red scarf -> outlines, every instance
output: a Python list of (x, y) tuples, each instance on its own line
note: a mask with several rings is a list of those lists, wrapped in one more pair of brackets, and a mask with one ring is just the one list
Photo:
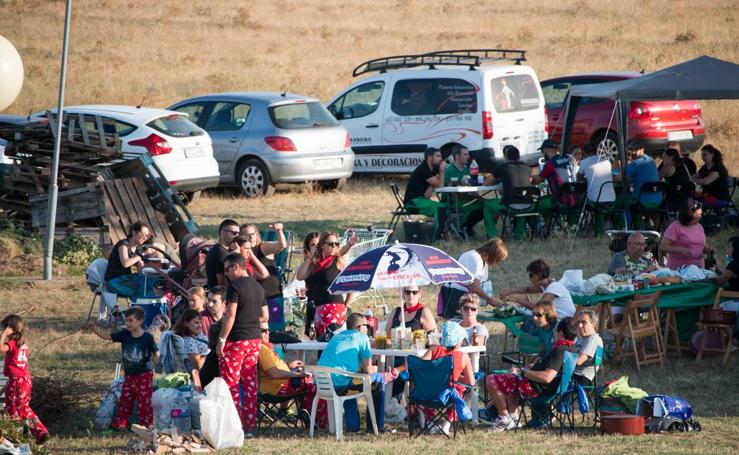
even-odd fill
[(556, 340), (554, 344), (552, 349), (555, 349), (560, 346), (571, 346), (575, 345), (575, 340), (569, 340), (564, 339), (560, 340)]
[(333, 261), (337, 257), (333, 256), (328, 256), (328, 257), (318, 261), (318, 262), (314, 264), (313, 269), (313, 273), (318, 272), (327, 268), (331, 265)]
[(404, 305), (404, 309), (406, 313), (412, 313), (423, 309), (424, 308), (423, 304), (419, 302), (415, 305), (411, 307), (408, 307)]

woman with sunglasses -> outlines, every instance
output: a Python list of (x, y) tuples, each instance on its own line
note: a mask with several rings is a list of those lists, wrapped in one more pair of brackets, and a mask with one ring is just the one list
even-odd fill
[(422, 293), (418, 286), (409, 286), (402, 289), (402, 297), (403, 303), (402, 307), (397, 307), (389, 317), (389, 321), (385, 327), (386, 334), (388, 339), (392, 339), (392, 331), (400, 326), (401, 322), (401, 315), (400, 311), (404, 311), (405, 326), (412, 331), (423, 329), (427, 333), (437, 330), (437, 326), (435, 320), (431, 311), (425, 307), (420, 301)]
[(702, 214), (702, 206), (700, 202), (689, 199), (682, 203), (678, 212), (678, 219), (670, 224), (664, 234), (660, 246), (660, 250), (666, 253), (666, 264), (668, 268), (675, 270), (684, 265), (695, 265), (704, 269), (704, 254), (707, 250), (706, 238), (704, 230), (700, 222)]
[(462, 296), (460, 300), (460, 308), (462, 316), (462, 320), (459, 324), (466, 332), (466, 340), (469, 345), (478, 346), (484, 346), (489, 335), (487, 327), (477, 321), (477, 317), (480, 305), (480, 299), (475, 293), (469, 293)]
[(314, 325), (317, 337), (324, 336), (329, 325), (334, 324), (342, 325), (346, 318), (346, 306), (349, 302), (350, 295), (345, 302), (344, 295), (333, 295), (328, 292), (328, 288), (341, 271), (346, 267), (347, 263), (344, 256), (349, 250), (354, 245), (359, 241), (356, 235), (352, 235), (344, 248), (340, 248), (339, 235), (333, 231), (327, 231), (322, 234), (316, 246), (312, 247), (309, 255), (296, 271), (296, 279), (305, 281), (308, 299), (316, 306)]
[(537, 335), (539, 338), (540, 346), (539, 358), (542, 358), (550, 352), (554, 344), (554, 332), (558, 319), (554, 306), (550, 301), (539, 301), (533, 306), (532, 313), (533, 323), (538, 329)]

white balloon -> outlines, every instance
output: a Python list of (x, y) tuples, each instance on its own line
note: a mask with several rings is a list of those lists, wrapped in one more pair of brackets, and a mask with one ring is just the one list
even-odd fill
[(10, 41), (0, 35), (0, 111), (2, 111), (12, 104), (20, 92), (23, 83), (24, 75), (23, 64), (19, 53)]

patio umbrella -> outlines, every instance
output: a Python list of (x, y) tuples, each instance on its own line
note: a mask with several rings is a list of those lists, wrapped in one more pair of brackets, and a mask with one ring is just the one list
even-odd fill
[[(327, 291), (333, 294), (342, 294), (366, 291), (370, 289), (384, 289), (399, 288), (412, 285), (421, 286), (431, 284), (439, 284), (449, 282), (471, 282), (474, 278), (471, 273), (455, 259), (439, 249), (425, 245), (402, 243), (395, 242), (394, 244), (385, 245), (362, 254), (349, 264), (336, 278)], [(401, 327), (405, 328), (404, 312), (401, 311)]]

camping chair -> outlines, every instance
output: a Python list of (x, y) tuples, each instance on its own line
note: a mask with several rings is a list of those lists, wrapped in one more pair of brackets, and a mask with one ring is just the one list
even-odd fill
[[(538, 204), (541, 194), (541, 190), (535, 186), (520, 187), (512, 188), (510, 194), (508, 204), (503, 206), (501, 211), (504, 216), (503, 221), (503, 229), (501, 233), (501, 238), (505, 239), (505, 234), (509, 220), (513, 221), (515, 234), (515, 226), (517, 222), (532, 218), (538, 221), (542, 218), (538, 210)], [(536, 231), (536, 226), (531, 226), (531, 238), (532, 240)]]
[[(653, 293), (637, 295), (627, 303), (623, 318), (618, 327), (607, 329), (607, 332), (615, 336), (615, 349), (613, 357), (614, 362), (619, 362), (628, 356), (633, 355), (637, 371), (640, 371), (641, 366), (653, 363), (658, 363), (664, 367), (666, 362), (666, 354), (662, 337), (660, 330), (657, 306), (661, 291)], [(632, 352), (624, 352), (623, 345), (625, 341), (629, 341)], [(647, 352), (646, 339), (651, 339), (652, 352)]]
[(669, 219), (675, 219), (681, 203), (688, 199), (693, 199), (695, 195), (695, 184), (689, 181), (685, 182), (668, 184), (666, 204), (666, 208)]
[[(592, 225), (593, 233), (596, 237), (599, 233), (594, 219), (601, 216), (604, 222), (608, 218), (613, 222), (618, 219), (623, 219), (624, 210), (623, 205), (623, 186), (615, 183), (614, 181), (607, 181), (602, 183), (598, 191), (597, 202), (591, 202), (588, 207), (592, 220), (590, 221)], [(613, 201), (601, 202), (603, 190), (609, 184), (613, 186), (615, 197)]]
[(526, 407), (527, 404), (532, 410), (532, 420), (534, 417), (534, 407), (540, 407), (547, 410), (545, 415), (536, 417), (547, 420), (547, 426), (550, 430), (554, 429), (552, 421), (554, 419), (559, 422), (559, 432), (562, 436), (566, 420), (569, 425), (571, 430), (574, 430), (574, 419), (573, 412), (569, 396), (573, 392), (572, 379), (575, 368), (578, 354), (574, 352), (565, 352), (563, 364), (559, 376), (559, 384), (555, 392), (549, 395), (541, 395), (530, 398), (524, 398), (519, 396), (519, 401), (521, 405), (521, 413), (520, 418), (527, 424)]
[(398, 206), (391, 212), (392, 217), (387, 229), (391, 231), (390, 236), (392, 236), (395, 231), (400, 220), (402, 218), (406, 221), (411, 221), (411, 215), (417, 214), (421, 213), (415, 207), (406, 207), (398, 185), (395, 183), (391, 183), (390, 186), (395, 200)]
[[(352, 373), (342, 370), (326, 367), (314, 366), (316, 367), (308, 367), (313, 374), (314, 382), (316, 386), (316, 395), (312, 404), (309, 435), (313, 438), (316, 421), (317, 408), (319, 400), (325, 400), (328, 404), (329, 432), (335, 432), (337, 441), (343, 439), (343, 402), (351, 400), (365, 399), (375, 435), (379, 434), (376, 421), (371, 389), (371, 377), (366, 374)], [(343, 376), (362, 380), (362, 392), (341, 396), (337, 394), (333, 384), (332, 375)]]
[(704, 204), (704, 215), (725, 215), (732, 208), (734, 212), (738, 211), (736, 204), (733, 202), (737, 187), (739, 184), (737, 177), (733, 176), (727, 176), (727, 186), (729, 190), (729, 196), (728, 200), (719, 202), (709, 207)]
[[(268, 429), (280, 422), (289, 428), (299, 429), (302, 424), (303, 428), (309, 424), (300, 418), (300, 401), (309, 393), (308, 389), (298, 393), (282, 396), (274, 395), (258, 392), (258, 407), (257, 430)], [(289, 412), (292, 407), (296, 413)]]
[(651, 253), (652, 257), (660, 264), (660, 252), (659, 247), (661, 237), (659, 232), (648, 230), (607, 230), (606, 234), (610, 240), (609, 245), (609, 249), (612, 255), (626, 250), (626, 246), (629, 236), (633, 233), (639, 232), (646, 238), (646, 252)]
[[(664, 226), (667, 216), (666, 199), (669, 189), (667, 182), (655, 181), (652, 182), (645, 182), (641, 187), (639, 191), (639, 197), (636, 203), (636, 208), (639, 225), (641, 225), (643, 219), (654, 216), (658, 216), (658, 221), (656, 227), (656, 231), (661, 231)], [(655, 194), (660, 196), (660, 203), (656, 207), (647, 205), (642, 202), (642, 196)]]
[[(462, 385), (467, 389), (464, 395), (472, 389), (469, 385), (452, 381), (453, 365), (453, 356), (449, 355), (432, 360), (427, 360), (414, 356), (408, 356), (409, 393), (408, 400), (408, 423), (409, 437), (413, 438), (423, 434), (428, 434), (435, 428), (441, 429), (444, 422), (449, 422), (453, 429), (453, 437), (456, 437), (460, 422), (462, 431), (466, 433), (464, 424), (460, 419), (456, 409), (456, 401), (452, 394), (458, 393), (454, 385)], [(421, 411), (420, 406), (435, 410), (434, 417), (426, 421), (421, 426), (418, 419)], [(414, 434), (414, 425), (418, 425), (419, 429)], [(445, 432), (441, 431), (449, 439), (450, 435)]]
[[(539, 337), (524, 332), (516, 325), (506, 325), (506, 338), (509, 334), (517, 339), (518, 343), (516, 351), (501, 352), (501, 357), (503, 362), (519, 365), (524, 365), (528, 363), (533, 359), (540, 354), (541, 348), (541, 343)], [(504, 348), (504, 350), (507, 346), (507, 339)]]
[[(553, 201), (553, 212), (546, 231), (549, 236), (555, 224), (563, 231), (570, 218), (574, 217), (578, 220), (581, 213), (583, 200), (587, 191), (587, 186), (586, 182), (567, 182), (560, 186), (557, 195), (552, 195)], [(563, 203), (561, 199), (566, 199), (568, 203)]]
[[(602, 364), (604, 348), (602, 346), (598, 346), (593, 358), (593, 365), (595, 368), (595, 374), (591, 385), (578, 385), (585, 393), (588, 400), (593, 406), (594, 418), (593, 427), (596, 426), (600, 418), (599, 414), (600, 394), (601, 392), (598, 388), (598, 374), (600, 371)], [(572, 393), (572, 403), (573, 411), (575, 400), (579, 398), (576, 393)], [(585, 418), (585, 413), (583, 413), (583, 422)]]
[[(732, 338), (735, 325), (733, 324), (710, 323), (701, 321), (698, 324), (699, 329), (704, 331), (696, 357), (696, 361), (700, 361), (704, 353), (710, 352), (723, 354), (722, 366), (726, 366), (732, 346)], [(719, 310), (722, 298), (726, 298), (739, 299), (739, 292), (733, 291), (729, 291), (723, 288), (719, 288), (712, 309)], [(721, 348), (713, 347), (707, 347), (707, 342), (710, 337), (709, 333), (716, 333), (720, 337), (722, 344)]]

